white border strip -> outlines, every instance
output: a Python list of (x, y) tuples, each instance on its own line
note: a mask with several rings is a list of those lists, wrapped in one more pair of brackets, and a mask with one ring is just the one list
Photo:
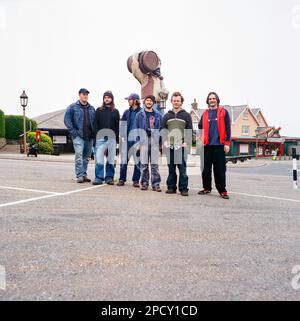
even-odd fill
[(60, 193), (47, 191), (41, 190), (31, 189), (15, 187), (4, 186), (0, 186), (0, 189), (8, 189), (13, 190), (26, 191), (40, 193), (50, 194), (57, 195), (62, 194)]
[(292, 202), (300, 203), (300, 200), (290, 199), (277, 197), (261, 195), (251, 194), (236, 192), (227, 192), (230, 194), (234, 194), (239, 195), (252, 197), (259, 198), (271, 199), (276, 200)]
[(53, 194), (51, 195), (46, 195), (38, 197), (28, 199), (12, 202), (1, 204), (0, 203), (0, 208), (5, 207), (17, 205), (26, 203), (38, 200), (50, 198), (60, 196), (64, 194)]
[[(300, 200), (291, 199), (283, 198), (272, 196), (261, 195), (253, 194), (244, 193), (238, 192), (228, 191), (229, 196), (231, 195), (229, 194), (234, 194), (244, 196), (259, 198), (272, 199), (274, 200), (285, 201), (291, 202), (300, 203)], [(199, 188), (191, 187), (188, 188), (191, 190), (200, 190)], [(216, 195), (218, 195), (217, 193)]]
[[(95, 189), (102, 187), (107, 186), (107, 184), (103, 184), (82, 189), (79, 189), (67, 192), (61, 193), (57, 193), (47, 192), (52, 194), (38, 197), (28, 199), (12, 202), (1, 204), (0, 203), (0, 208), (5, 207), (17, 205), (35, 201), (43, 199), (69, 195)], [(259, 198), (269, 199), (283, 201), (298, 203), (300, 203), (300, 200), (290, 199), (271, 196), (252, 194), (236, 192), (229, 191), (229, 194), (233, 194), (238, 195), (250, 197)], [(198, 188), (191, 187), (190, 189), (193, 190), (198, 190)]]
[(82, 189), (75, 190), (63, 193), (53, 193), (50, 195), (46, 195), (38, 197), (12, 202), (1, 204), (0, 203), (0, 208), (5, 207), (17, 205), (35, 201), (43, 199), (68, 195), (78, 193), (89, 190), (95, 189), (100, 187), (107, 186), (107, 184), (102, 184), (104, 185), (99, 185), (86, 188)]

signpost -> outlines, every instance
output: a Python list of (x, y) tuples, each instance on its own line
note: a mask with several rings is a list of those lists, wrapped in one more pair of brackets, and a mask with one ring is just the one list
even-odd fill
[(294, 189), (298, 189), (297, 174), (297, 154), (300, 155), (300, 146), (296, 147), (298, 148), (294, 147), (292, 149), (293, 167), (293, 187)]

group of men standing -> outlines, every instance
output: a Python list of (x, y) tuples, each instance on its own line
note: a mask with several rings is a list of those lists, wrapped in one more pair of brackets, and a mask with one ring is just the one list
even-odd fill
[[(162, 152), (166, 154), (168, 163), (167, 194), (176, 194), (178, 189), (182, 196), (188, 196), (187, 154), (192, 142), (192, 134), (193, 128), (191, 116), (183, 107), (184, 99), (180, 92), (174, 92), (171, 97), (172, 109), (163, 116), (155, 107), (155, 97), (151, 95), (143, 97), (143, 107), (139, 95), (134, 93), (126, 98), (130, 107), (121, 115), (115, 106), (114, 97), (112, 91), (106, 91), (103, 95), (102, 105), (96, 109), (88, 103), (89, 90), (82, 88), (79, 92), (79, 100), (68, 107), (64, 119), (65, 124), (69, 131), (72, 138), (75, 152), (75, 171), (78, 183), (91, 182), (87, 175), (87, 169), (90, 156), (94, 151), (95, 161), (95, 178), (91, 184), (96, 185), (105, 184), (114, 185), (117, 143), (121, 157), (120, 176), (117, 185), (124, 186), (127, 179), (127, 167), (130, 157), (134, 157), (134, 169), (132, 179), (133, 187), (148, 190), (150, 183), (153, 191), (161, 192), (161, 176), (159, 170), (159, 157)], [(228, 111), (220, 106), (220, 99), (216, 93), (209, 93), (207, 100), (208, 108), (203, 114), (199, 123), (200, 135), (204, 145), (204, 168), (202, 173), (203, 189), (197, 194), (204, 195), (208, 194), (212, 191), (211, 181), (212, 167), (213, 165), (216, 186), (221, 198), (229, 198), (226, 189), (226, 165), (225, 154), (229, 152), (230, 140), (230, 121)], [(179, 181), (177, 178), (176, 167), (179, 172)]]

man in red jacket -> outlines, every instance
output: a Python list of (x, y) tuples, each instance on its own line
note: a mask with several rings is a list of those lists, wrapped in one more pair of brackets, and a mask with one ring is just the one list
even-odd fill
[(214, 171), (214, 175), (216, 187), (221, 197), (225, 199), (230, 199), (226, 190), (226, 158), (225, 154), (229, 153), (230, 149), (231, 131), (231, 124), (229, 114), (225, 108), (220, 106), (220, 100), (218, 96), (215, 92), (210, 92), (207, 98), (207, 104), (209, 108), (203, 113), (200, 121), (198, 127), (202, 132), (202, 141), (204, 145), (204, 168), (202, 173), (203, 189), (197, 193), (200, 195), (205, 195), (211, 193), (212, 187), (212, 164)]

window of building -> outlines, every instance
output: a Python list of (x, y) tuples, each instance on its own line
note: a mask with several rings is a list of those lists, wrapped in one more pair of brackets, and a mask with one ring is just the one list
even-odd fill
[(246, 125), (243, 125), (242, 128), (242, 134), (245, 135), (249, 135), (250, 133), (250, 126)]
[(240, 154), (248, 154), (249, 152), (249, 144), (240, 144)]

